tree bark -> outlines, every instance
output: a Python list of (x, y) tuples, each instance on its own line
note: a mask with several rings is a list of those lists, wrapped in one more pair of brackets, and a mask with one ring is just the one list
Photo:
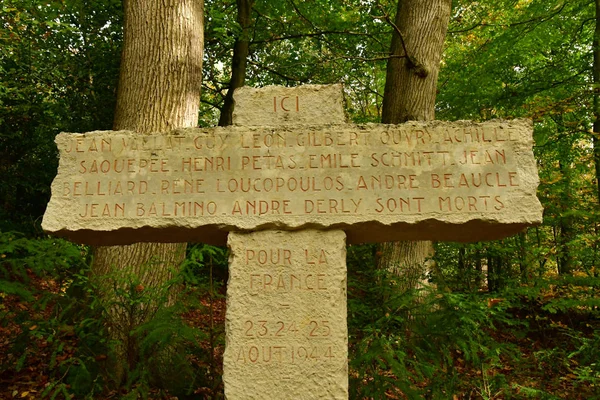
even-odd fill
[(255, 0), (236, 0), (238, 13), (237, 20), (243, 30), (240, 35), (235, 41), (232, 59), (232, 71), (231, 78), (228, 90), (224, 100), (224, 104), (220, 115), (219, 126), (225, 126), (232, 125), (232, 117), (234, 106), (233, 96), (235, 89), (244, 86), (247, 68), (247, 60), (249, 53), (249, 47), (250, 43), (249, 36), (249, 29), (251, 25), (251, 11)]
[(426, 274), (427, 272), (427, 260), (433, 256), (433, 248), (431, 242), (427, 241), (404, 241), (402, 242), (393, 242), (381, 243), (379, 246), (379, 257), (378, 262), (380, 268), (384, 268), (402, 279), (396, 281), (396, 285), (400, 291), (404, 291), (412, 289), (418, 289), (422, 287), (427, 280)]
[[(451, 11), (451, 0), (399, 0), (391, 44), (391, 57), (388, 61), (382, 113), (382, 123), (396, 124), (412, 120), (433, 120), (435, 116), (435, 102), (439, 67)], [(379, 267), (397, 271), (406, 276), (408, 284), (414, 283), (414, 276), (423, 276), (426, 271), (426, 260), (433, 255), (433, 246), (430, 241), (417, 242), (407, 242), (385, 243), (381, 245)]]
[[(140, 133), (165, 132), (176, 128), (197, 126), (200, 99), (203, 45), (203, 0), (124, 0), (124, 45), (122, 55), (114, 130), (128, 129)], [(136, 307), (126, 307), (127, 300), (116, 293), (115, 288), (127, 291), (127, 281), (135, 277), (136, 286), (131, 290), (140, 291), (164, 285), (172, 276), (172, 271), (176, 269), (184, 258), (186, 244), (139, 243), (128, 246), (107, 246), (95, 248), (92, 275), (98, 283), (109, 312), (109, 330), (114, 339), (123, 343), (123, 353), (115, 368), (117, 382), (123, 378), (123, 366), (127, 365), (132, 368), (136, 362), (137, 348), (130, 335), (131, 329), (152, 317), (159, 306), (157, 302)]]
[(437, 81), (444, 42), (450, 17), (451, 0), (399, 0), (390, 52), (392, 57), (388, 60), (382, 112), (382, 123), (396, 124), (412, 120), (433, 120), (435, 116), (435, 103), (437, 87)]
[(557, 130), (560, 137), (564, 137), (566, 142), (560, 148), (558, 156), (559, 171), (561, 176), (561, 183), (558, 187), (559, 199), (558, 233), (557, 262), (558, 271), (560, 275), (571, 275), (573, 268), (574, 260), (572, 252), (572, 241), (575, 235), (574, 224), (574, 219), (572, 215), (572, 208), (574, 201), (572, 194), (573, 189), (572, 180), (573, 171), (571, 166), (573, 157), (572, 152), (573, 143), (569, 138), (569, 134), (568, 129), (565, 125), (562, 116), (559, 115), (553, 118), (557, 126)]
[[(600, 0), (595, 0), (595, 28), (593, 40), (593, 66), (592, 70), (593, 80), (593, 133), (592, 139), (593, 145), (593, 155), (595, 167), (595, 175), (597, 194), (597, 200), (600, 205)], [(597, 258), (597, 244), (594, 247), (594, 258)], [(598, 226), (596, 223), (595, 229), (598, 233)]]

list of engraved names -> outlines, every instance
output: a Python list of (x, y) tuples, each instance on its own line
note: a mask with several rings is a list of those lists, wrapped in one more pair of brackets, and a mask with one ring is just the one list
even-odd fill
[(522, 150), (521, 130), (501, 125), (468, 125), (439, 129), (409, 124), (396, 126), (354, 125), (316, 127), (271, 128), (190, 129), (167, 136), (136, 136), (122, 132), (78, 135), (63, 133), (57, 141), (62, 152), (74, 165), (73, 179), (61, 183), (58, 195), (74, 203), (76, 216), (81, 219), (158, 217), (165, 218), (212, 216), (315, 215), (374, 215), (470, 212), (494, 213), (504, 209), (510, 192), (521, 185), (519, 172), (515, 166), (516, 153)]

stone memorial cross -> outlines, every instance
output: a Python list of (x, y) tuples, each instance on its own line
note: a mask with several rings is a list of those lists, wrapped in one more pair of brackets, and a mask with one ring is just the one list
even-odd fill
[(47, 232), (87, 244), (110, 245), (149, 241), (169, 242), (186, 241), (230, 246), (230, 276), (228, 284), (224, 370), (225, 395), (229, 399), (348, 399), (345, 244), (352, 243), (406, 240), (482, 241), (505, 237), (542, 221), (542, 208), (536, 196), (538, 177), (532, 150), (532, 124), (525, 120), (483, 122), (411, 122), (400, 125), (346, 125), (341, 85), (237, 89), (233, 127), (179, 129), (167, 134), (141, 135), (126, 131), (77, 134), (62, 133), (55, 138), (60, 152), (59, 172), (52, 185), (52, 197), (42, 223)]

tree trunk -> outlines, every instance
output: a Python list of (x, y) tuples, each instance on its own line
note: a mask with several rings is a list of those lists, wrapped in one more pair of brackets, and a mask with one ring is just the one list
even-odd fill
[[(595, 29), (593, 41), (593, 108), (594, 106), (593, 114), (594, 118), (593, 129), (593, 146), (594, 154), (595, 174), (597, 189), (597, 200), (600, 205), (600, 0), (595, 0)], [(594, 247), (594, 258), (597, 258), (597, 244)], [(596, 234), (598, 231), (596, 223)]]
[(249, 29), (251, 25), (251, 10), (255, 0), (236, 0), (237, 5), (238, 15), (237, 20), (243, 30), (240, 35), (235, 41), (232, 59), (232, 72), (229, 86), (220, 115), (219, 126), (225, 126), (232, 125), (232, 117), (234, 106), (233, 96), (235, 89), (244, 86), (247, 67), (247, 60), (249, 53)]
[(475, 269), (476, 273), (475, 282), (475, 291), (479, 291), (480, 290), (482, 286), (483, 274), (482, 257), (481, 252), (479, 248), (477, 248), (474, 255), (475, 259)]
[(451, 0), (399, 0), (390, 53), (392, 57), (388, 61), (382, 113), (382, 123), (396, 124), (412, 120), (433, 120), (435, 116), (435, 103), (437, 87), (437, 80), (444, 42), (450, 17)]
[(488, 249), (487, 264), (487, 272), (488, 292), (494, 292), (498, 290), (498, 279), (499, 265), (500, 261), (498, 256), (490, 254)]
[[(391, 46), (391, 57), (388, 61), (382, 113), (382, 123), (396, 124), (412, 120), (433, 120), (435, 116), (435, 102), (439, 67), (451, 9), (451, 0), (399, 0)], [(408, 242), (385, 243), (381, 245), (381, 256), (379, 260), (379, 267), (397, 271), (407, 277), (407, 282), (413, 282), (415, 276), (424, 276), (426, 267), (426, 259), (433, 255), (433, 244), (428, 242)], [(417, 268), (413, 272), (407, 268)]]
[(573, 270), (574, 262), (572, 251), (572, 246), (571, 242), (576, 234), (573, 225), (573, 217), (569, 214), (573, 203), (571, 196), (571, 173), (561, 160), (559, 166), (565, 182), (565, 186), (561, 188), (562, 192), (560, 203), (559, 229), (558, 244), (558, 257), (557, 261), (558, 271), (559, 275), (571, 275)]
[(600, 0), (595, 0), (595, 30), (593, 42), (593, 81), (594, 85), (593, 96), (594, 115), (593, 132), (593, 145), (594, 151), (595, 173), (597, 188), (597, 199), (600, 205)]
[[(177, 128), (197, 126), (200, 98), (203, 43), (203, 0), (124, 0), (124, 39), (114, 129), (119, 130), (126, 129), (141, 133), (164, 132)], [(117, 384), (123, 379), (124, 366), (134, 367), (137, 355), (137, 348), (130, 335), (132, 329), (152, 317), (159, 306), (158, 301), (132, 307), (126, 296), (128, 291), (140, 292), (162, 286), (172, 277), (172, 271), (177, 268), (185, 256), (185, 244), (138, 243), (128, 246), (97, 247), (94, 251), (92, 275), (99, 284), (109, 311), (109, 330), (114, 339), (123, 343), (115, 369)]]
[[(573, 206), (572, 187), (571, 148), (572, 144), (569, 140), (567, 147), (563, 145), (559, 155), (559, 169), (562, 177), (561, 182), (559, 200), (559, 207), (560, 211), (559, 220), (558, 253), (557, 263), (559, 275), (571, 275), (573, 268), (574, 260), (572, 252), (572, 241), (575, 235), (574, 226), (574, 220), (571, 214)], [(556, 118), (558, 132), (563, 136), (568, 136), (561, 117)]]
[(430, 241), (406, 241), (404, 242), (393, 242), (381, 243), (379, 246), (379, 268), (383, 267), (401, 279), (396, 282), (396, 287), (401, 291), (422, 288), (427, 280), (426, 272), (427, 274), (427, 260), (433, 256), (433, 248)]
[(572, 274), (574, 261), (571, 249), (571, 245), (570, 243), (574, 234), (571, 218), (565, 217), (561, 217), (560, 220), (559, 252), (558, 263), (558, 271), (559, 275), (568, 276)]
[(530, 279), (530, 259), (527, 253), (527, 232), (520, 232), (517, 237), (517, 243), (519, 250), (519, 263), (521, 279), (521, 283), (528, 283)]
[(471, 283), (471, 275), (468, 264), (466, 258), (466, 251), (462, 245), (458, 250), (458, 259), (457, 268), (459, 276), (463, 279), (460, 282), (460, 290), (463, 291), (470, 289)]

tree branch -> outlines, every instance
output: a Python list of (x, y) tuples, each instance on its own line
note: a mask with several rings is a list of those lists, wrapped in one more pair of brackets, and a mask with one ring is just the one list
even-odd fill
[(298, 15), (308, 23), (312, 28), (316, 30), (315, 27), (315, 25), (306, 17), (304, 15), (298, 8), (294, 1), (293, 0), (289, 0), (289, 2), (292, 6)]
[(534, 22), (539, 22), (541, 23), (546, 21), (561, 13), (565, 7), (567, 3), (563, 3), (556, 11), (550, 14), (543, 16), (534, 17), (524, 21), (520, 21), (508, 24), (490, 24), (481, 22), (477, 23), (472, 26), (468, 28), (456, 30), (449, 30), (448, 34), (462, 33), (470, 31), (475, 29), (479, 27), (503, 27), (507, 28), (527, 24)]
[(404, 56), (407, 60), (409, 68), (414, 70), (415, 74), (420, 77), (423, 78), (427, 77), (429, 73), (428, 69), (421, 63), (416, 59), (410, 55), (407, 49), (406, 44), (404, 40), (403, 34), (399, 28), (391, 19), (389, 15), (383, 7), (378, 1), (377, 3), (378, 7), (379, 7), (383, 14), (382, 18), (391, 26), (398, 35), (405, 55)]
[(330, 59), (331, 61), (342, 60), (355, 60), (368, 62), (388, 60), (394, 58), (407, 58), (407, 56), (403, 55), (389, 55), (385, 56), (377, 57), (370, 58), (354, 56), (344, 56), (332, 58)]
[(267, 43), (278, 41), (296, 39), (310, 37), (314, 37), (335, 34), (343, 35), (364, 36), (372, 36), (365, 33), (358, 32), (342, 31), (320, 31), (318, 32), (302, 33), (289, 35), (285, 36), (277, 36), (262, 40), (253, 41), (252, 44), (256, 44)]
[(400, 39), (403, 50), (406, 56), (409, 58), (408, 52), (404, 39), (403, 34), (399, 28), (391, 19), (389, 15), (385, 10), (382, 5), (378, 2), (377, 3), (378, 7), (379, 7), (383, 14), (383, 16), (381, 17), (375, 17), (378, 18), (383, 18), (395, 31), (398, 35)]
[(201, 99), (201, 103), (207, 104), (208, 105), (216, 109), (220, 109), (220, 108), (219, 104), (211, 102), (207, 100)]
[(301, 79), (288, 76), (287, 76), (274, 69), (258, 63), (253, 61), (249, 59), (248, 63), (265, 70), (286, 80), (288, 81), (297, 82), (305, 82)]

